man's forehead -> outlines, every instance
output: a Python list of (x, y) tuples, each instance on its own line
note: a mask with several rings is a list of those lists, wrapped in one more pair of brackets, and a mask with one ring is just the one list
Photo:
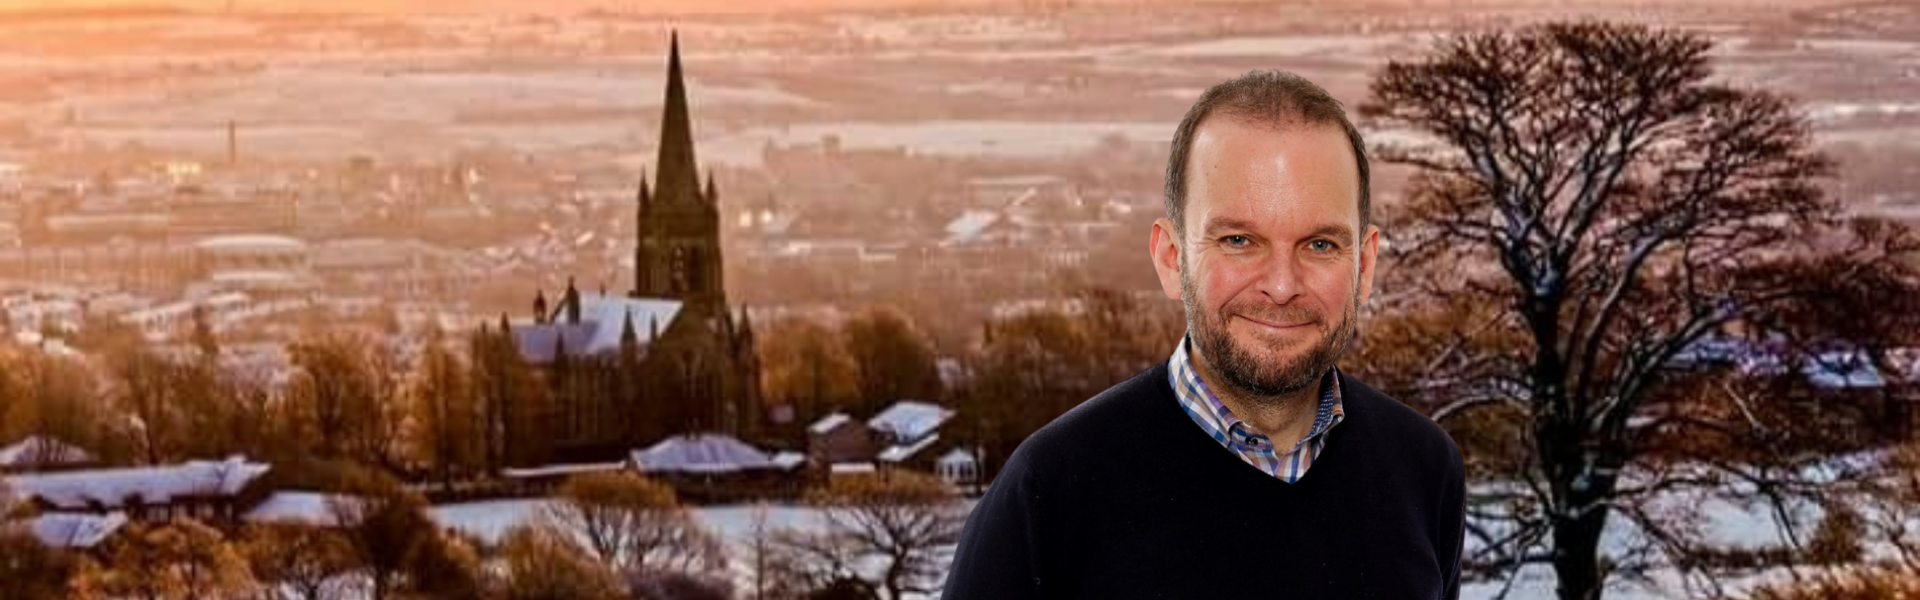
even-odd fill
[(1351, 240), (1359, 218), (1357, 169), (1344, 131), (1336, 125), (1310, 124), (1280, 128), (1233, 119), (1211, 120), (1203, 124), (1203, 141), (1197, 144), (1186, 214), (1201, 220), (1198, 230), (1209, 233), (1227, 228), (1253, 232), (1307, 236), (1337, 234)]

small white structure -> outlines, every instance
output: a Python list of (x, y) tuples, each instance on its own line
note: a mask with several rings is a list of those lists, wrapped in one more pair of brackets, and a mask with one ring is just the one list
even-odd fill
[(981, 476), (977, 449), (955, 447), (934, 460), (934, 469), (937, 476), (962, 489), (967, 489), (978, 484)]

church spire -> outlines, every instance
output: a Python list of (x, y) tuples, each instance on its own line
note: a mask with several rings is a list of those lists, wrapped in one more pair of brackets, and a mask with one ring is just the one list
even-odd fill
[(672, 35), (670, 51), (664, 113), (662, 121), (657, 170), (657, 195), (669, 201), (685, 198), (689, 199), (699, 194), (699, 175), (694, 152), (688, 101), (681, 63), (676, 29)]
[(647, 173), (644, 167), (641, 168), (640, 179), (638, 193), (638, 204), (643, 212), (650, 200), (650, 192), (647, 179)]

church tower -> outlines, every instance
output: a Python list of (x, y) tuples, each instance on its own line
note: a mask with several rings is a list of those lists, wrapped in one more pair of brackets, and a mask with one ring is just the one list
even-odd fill
[(688, 103), (676, 33), (672, 36), (655, 180), (651, 188), (643, 173), (638, 195), (635, 287), (630, 296), (680, 300), (708, 314), (725, 314), (726, 297), (723, 284), (720, 231), (721, 218), (712, 177), (708, 172), (703, 190), (695, 156)]

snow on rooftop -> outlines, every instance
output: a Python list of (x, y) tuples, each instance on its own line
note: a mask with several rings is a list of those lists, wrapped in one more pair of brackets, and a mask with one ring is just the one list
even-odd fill
[(721, 434), (706, 433), (675, 436), (661, 441), (646, 449), (634, 451), (630, 456), (631, 464), (643, 472), (727, 473), (751, 469), (767, 469), (777, 467), (766, 453), (733, 437)]
[(777, 452), (771, 459), (771, 461), (775, 467), (789, 470), (802, 464), (806, 461), (806, 456), (802, 453), (790, 450)]
[(92, 461), (93, 457), (83, 449), (50, 437), (34, 435), (0, 448), (0, 466), (9, 467), (17, 467), (82, 463)]
[(35, 537), (43, 544), (51, 548), (68, 549), (90, 548), (97, 545), (116, 532), (128, 522), (127, 516), (123, 512), (116, 511), (105, 514), (71, 513), (52, 512), (37, 515), (27, 520), (27, 526)]
[(352, 496), (302, 491), (278, 491), (242, 516), (243, 520), (255, 523), (308, 525), (327, 527), (333, 527), (339, 524), (339, 508), (349, 506), (359, 500)]
[[(619, 349), (626, 319), (631, 317), (639, 344), (649, 345), (656, 322), (659, 331), (665, 332), (682, 307), (681, 301), (661, 298), (635, 298), (581, 293), (581, 319), (579, 323), (565, 323), (565, 310), (560, 311), (561, 322), (540, 324), (532, 323), (517, 323), (512, 325), (513, 335), (523, 357), (532, 362), (543, 364), (552, 361), (557, 337), (566, 344), (566, 353), (575, 356), (590, 356)], [(560, 306), (556, 299), (552, 306)]]
[(830, 432), (842, 424), (852, 420), (850, 416), (844, 413), (836, 412), (818, 420), (809, 426), (809, 431), (815, 434), (825, 434)]
[(33, 498), (60, 509), (90, 509), (97, 505), (108, 508), (122, 508), (135, 499), (144, 504), (166, 503), (181, 497), (231, 497), (237, 495), (245, 486), (266, 473), (270, 468), (269, 464), (250, 462), (238, 456), (222, 461), (195, 460), (172, 465), (68, 471), (17, 475), (5, 478), (5, 485), (21, 496)]
[(895, 403), (882, 411), (869, 420), (868, 424), (871, 429), (892, 435), (897, 440), (916, 440), (932, 432), (954, 415), (954, 411), (931, 403), (913, 400), (903, 400)]
[(962, 447), (956, 446), (940, 456), (934, 461), (938, 465), (947, 465), (970, 464), (977, 463), (978, 461), (976, 454), (968, 449)]
[(522, 468), (508, 468), (502, 469), (502, 476), (509, 478), (538, 478), (602, 472), (616, 471), (625, 467), (627, 463), (623, 462), (601, 462), (597, 463), (579, 463), (553, 464)]
[(873, 463), (864, 462), (860, 463), (835, 463), (829, 466), (831, 474), (868, 473), (875, 472), (876, 468)]
[(940, 437), (937, 432), (928, 435), (911, 444), (890, 446), (879, 453), (876, 459), (885, 462), (897, 462), (908, 459), (930, 446)]

